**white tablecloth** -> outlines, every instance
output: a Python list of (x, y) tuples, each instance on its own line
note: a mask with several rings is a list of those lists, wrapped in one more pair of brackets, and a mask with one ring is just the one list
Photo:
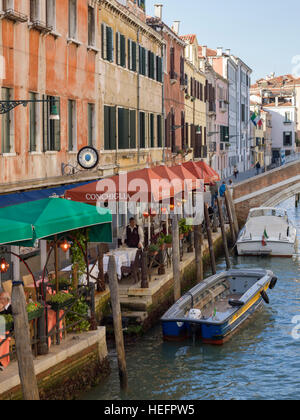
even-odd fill
[[(134, 262), (138, 250), (136, 249), (124, 248), (126, 249), (121, 249), (113, 250), (108, 254), (104, 255), (103, 262), (103, 269), (106, 274), (108, 270), (109, 259), (110, 255), (114, 256), (116, 261), (117, 273), (118, 278), (121, 279), (122, 275), (122, 270), (121, 272), (122, 267), (130, 267), (132, 262)], [(91, 273), (93, 265), (89, 265), (90, 274), (97, 278), (99, 273), (98, 262)], [(87, 276), (83, 275), (80, 279), (80, 284), (85, 284), (87, 280)], [(72, 266), (69, 266), (62, 270), (63, 271), (68, 272), (72, 271)], [(96, 280), (90, 279), (92, 283)]]

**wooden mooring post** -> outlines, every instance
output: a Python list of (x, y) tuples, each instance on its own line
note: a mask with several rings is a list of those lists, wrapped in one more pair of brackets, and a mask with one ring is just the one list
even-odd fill
[(228, 193), (226, 190), (225, 195), (225, 203), (228, 217), (230, 226), (231, 234), (234, 245), (236, 242), (237, 238), (235, 230), (233, 221), (231, 208), (228, 197)]
[(181, 295), (180, 262), (180, 251), (179, 234), (179, 230), (178, 215), (174, 213), (172, 220), (172, 238), (173, 244), (172, 242), (173, 250), (172, 256), (173, 266), (174, 289), (174, 298), (175, 302), (180, 299)]
[(207, 235), (208, 239), (210, 256), (212, 272), (213, 275), (216, 274), (217, 270), (216, 269), (216, 263), (214, 249), (212, 234), (211, 230), (210, 221), (207, 202), (204, 205), (204, 212), (206, 225)]
[(116, 264), (114, 256), (110, 256), (109, 261), (108, 272), (110, 293), (111, 297), (111, 302), (113, 318), (114, 330), (116, 346), (118, 362), (120, 382), (120, 385), (123, 390), (127, 390), (128, 386), (128, 378), (126, 362), (125, 353), (124, 338), (123, 334), (122, 319), (121, 308), (119, 296), (119, 291), (117, 275)]
[(239, 225), (236, 212), (235, 206), (231, 192), (227, 191), (229, 192), (226, 191), (226, 195), (227, 195), (231, 210), (232, 217), (235, 231), (236, 235), (236, 237), (238, 237), (240, 229), (239, 230)]
[(199, 225), (194, 226), (194, 243), (195, 255), (196, 271), (196, 275), (197, 283), (199, 283), (204, 280), (203, 279), (203, 264), (202, 247), (203, 241), (202, 226), (201, 224)]
[(13, 282), (12, 295), (12, 308), (14, 323), (14, 328), (16, 348), (17, 357), (20, 379), (24, 400), (39, 400), (39, 394), (37, 380), (35, 374), (31, 344), (30, 335), (28, 316), (26, 308), (26, 301), (24, 289), (22, 282)]
[(223, 243), (225, 254), (226, 263), (227, 269), (228, 271), (231, 267), (229, 253), (227, 241), (227, 237), (225, 227), (223, 213), (219, 197), (216, 198), (217, 202), (219, 217), (222, 235)]

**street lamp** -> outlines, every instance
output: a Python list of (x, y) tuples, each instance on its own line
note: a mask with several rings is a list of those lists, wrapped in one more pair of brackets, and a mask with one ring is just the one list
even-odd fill
[(60, 117), (57, 108), (56, 103), (60, 101), (53, 99), (43, 99), (41, 100), (10, 100), (0, 101), (0, 114), (4, 114), (8, 113), (17, 107), (21, 105), (25, 106), (26, 108), (29, 103), (50, 103), (50, 114), (49, 119), (52, 120), (60, 120)]

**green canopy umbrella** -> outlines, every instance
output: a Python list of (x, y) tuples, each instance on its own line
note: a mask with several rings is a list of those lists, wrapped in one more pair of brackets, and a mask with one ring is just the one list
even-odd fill
[[(66, 233), (72, 231), (82, 228), (89, 228), (89, 238), (90, 242), (102, 242), (107, 243), (112, 242), (112, 228), (111, 230), (112, 217), (110, 211), (106, 209), (98, 209), (93, 206), (60, 198), (50, 197), (50, 198), (8, 207), (0, 209), (0, 221), (3, 220), (2, 227), (0, 225), (0, 244), (9, 243), (15, 245), (20, 245), (33, 246), (36, 240), (41, 239), (50, 239), (56, 236), (62, 236)], [(14, 226), (16, 234), (6, 233), (6, 226)], [(7, 237), (10, 241), (5, 241)], [(27, 235), (30, 231), (30, 236)]]
[(5, 219), (0, 218), (0, 245), (13, 243), (17, 241), (26, 241), (32, 239), (33, 231), (32, 227), (30, 224), (19, 221), (13, 221)]

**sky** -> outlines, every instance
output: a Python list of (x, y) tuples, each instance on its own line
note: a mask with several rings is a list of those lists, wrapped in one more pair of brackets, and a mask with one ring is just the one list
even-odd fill
[(230, 48), (233, 54), (239, 57), (253, 70), (252, 81), (253, 82), (274, 72), (277, 76), (285, 74), (294, 74), (300, 77), (300, 37), (299, 33), (300, 21), (300, 0), (255, 0), (249, 1), (238, 0), (146, 0), (146, 9), (147, 15), (154, 15), (154, 4), (163, 4), (163, 21), (171, 27), (173, 21), (181, 20), (180, 35), (196, 33), (199, 45), (206, 45), (214, 50), (218, 47)]

